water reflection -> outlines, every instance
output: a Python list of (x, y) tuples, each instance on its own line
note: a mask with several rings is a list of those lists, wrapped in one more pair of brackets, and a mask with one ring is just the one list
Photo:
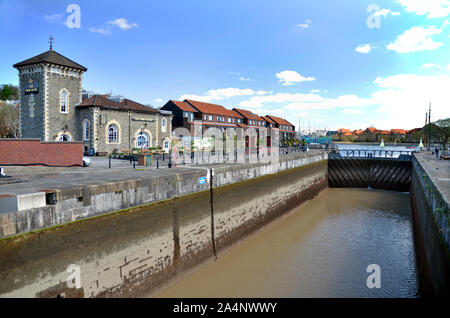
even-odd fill
[[(161, 297), (414, 297), (416, 290), (416, 279), (413, 242), (410, 215), (409, 194), (385, 191), (350, 189), (328, 189), (312, 200), (294, 210), (227, 250), (220, 253), (217, 262), (210, 261), (165, 289), (152, 296)], [(368, 289), (365, 281), (369, 275), (366, 271), (368, 264), (378, 264), (381, 269), (381, 289)]]

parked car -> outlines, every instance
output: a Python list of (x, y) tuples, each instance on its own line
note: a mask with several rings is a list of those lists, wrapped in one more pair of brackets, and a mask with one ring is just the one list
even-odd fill
[(91, 159), (88, 157), (83, 156), (82, 161), (83, 159), (83, 167), (90, 166), (91, 164)]

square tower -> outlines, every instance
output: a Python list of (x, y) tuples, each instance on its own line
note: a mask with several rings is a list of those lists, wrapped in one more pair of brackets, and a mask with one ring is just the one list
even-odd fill
[(79, 141), (76, 116), (75, 106), (81, 102), (82, 96), (82, 75), (88, 69), (58, 53), (52, 49), (29, 59), (13, 65), (19, 72), (20, 124), (21, 138), (38, 138), (44, 141)]

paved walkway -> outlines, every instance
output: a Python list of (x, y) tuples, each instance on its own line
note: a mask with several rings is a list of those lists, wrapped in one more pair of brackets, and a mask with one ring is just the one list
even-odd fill
[[(156, 169), (156, 164), (150, 167), (136, 166), (133, 170), (133, 164), (126, 160), (116, 159), (111, 159), (111, 169), (109, 169), (109, 161), (108, 157), (90, 157), (92, 161), (92, 165), (87, 167), (75, 167), (65, 168), (30, 166), (24, 167), (12, 166), (4, 167), (7, 175), (12, 176), (12, 179), (0, 179), (0, 195), (14, 195), (37, 192), (42, 189), (69, 189), (86, 185), (100, 184), (128, 180), (134, 180), (146, 177), (159, 176), (188, 173), (200, 169), (225, 166), (239, 165), (239, 163), (227, 164), (181, 165), (169, 169), (166, 164), (161, 166), (160, 169)], [(310, 150), (309, 152), (303, 153), (294, 153), (282, 156), (282, 158), (308, 156), (321, 152), (323, 150)]]
[(431, 152), (427, 152), (421, 153), (414, 154), (430, 178), (436, 186), (441, 194), (450, 203), (450, 160), (440, 160), (436, 159), (436, 156), (431, 154)]

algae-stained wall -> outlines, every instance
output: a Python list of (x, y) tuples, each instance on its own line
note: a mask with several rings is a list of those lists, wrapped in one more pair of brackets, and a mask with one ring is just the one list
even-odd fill
[[(419, 280), (419, 292), (422, 297), (431, 297), (448, 298), (450, 294), (450, 256), (448, 248), (440, 230), (436, 219), (434, 215), (432, 205), (437, 209), (436, 199), (440, 195), (433, 185), (431, 181), (426, 179), (426, 174), (420, 167), (418, 160), (414, 156), (413, 163), (411, 189), (410, 188), (414, 236), (417, 268)], [(446, 206), (445, 202), (441, 200), (441, 206)]]
[[(196, 265), (208, 257), (212, 257), (210, 191), (203, 191), (130, 210), (104, 215), (43, 231), (0, 240), (0, 297), (53, 297), (63, 294), (67, 297), (98, 297), (138, 295), (142, 292), (148, 292), (184, 270)], [(314, 163), (253, 179), (216, 188), (213, 190), (215, 237), (220, 258), (220, 249), (242, 237), (303, 201), (310, 198), (327, 185), (327, 160)], [(66, 282), (71, 273), (66, 270), (72, 263), (80, 267), (81, 288), (68, 288)], [(214, 183), (226, 177), (218, 171)]]

